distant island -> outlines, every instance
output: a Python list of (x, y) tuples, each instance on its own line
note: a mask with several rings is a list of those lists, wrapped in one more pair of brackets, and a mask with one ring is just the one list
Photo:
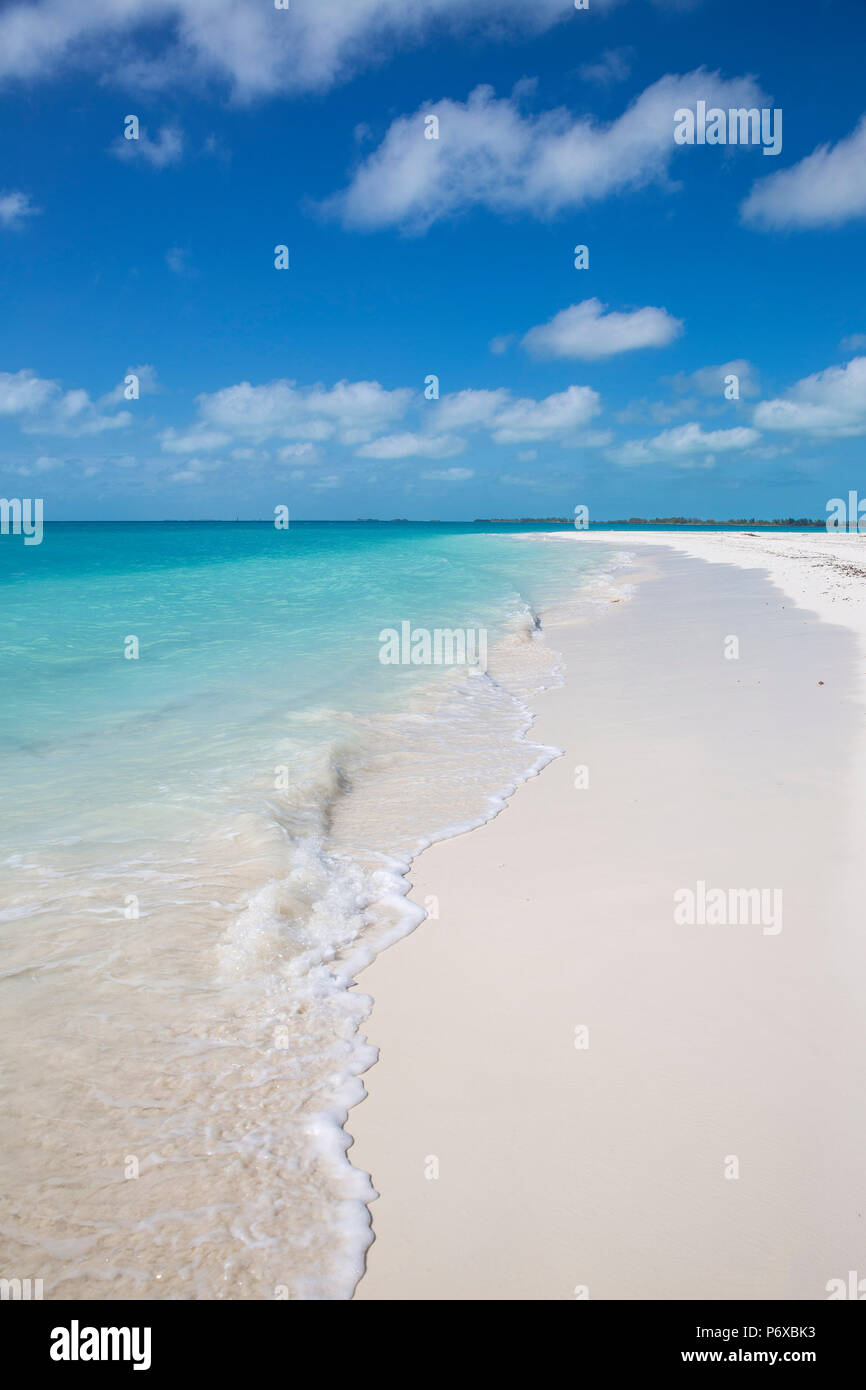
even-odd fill
[[(826, 529), (826, 520), (816, 520), (809, 518), (790, 518), (769, 520), (750, 518), (720, 521), (712, 519), (702, 519), (674, 516), (670, 517), (614, 519), (593, 523), (589, 526), (677, 525), (684, 527), (727, 527), (736, 528), (752, 526), (784, 528), (789, 527), (812, 527), (820, 529)], [(537, 518), (526, 517), (522, 518), (479, 518), (472, 524), (574, 524), (574, 517), (557, 517)]]

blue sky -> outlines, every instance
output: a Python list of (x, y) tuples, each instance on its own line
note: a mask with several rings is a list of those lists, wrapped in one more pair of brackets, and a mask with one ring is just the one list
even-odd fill
[[(863, 266), (866, 190), (866, 98), (862, 76), (866, 11), (860, 0), (592, 1), (550, 0), (292, 0), (287, 12), (264, 0), (13, 0), (0, 10), (2, 339), (0, 433), (3, 496), (43, 496), (46, 519), (267, 517), (282, 503), (298, 518), (551, 516), (586, 503), (594, 520), (642, 515), (823, 516), (827, 499), (864, 486), (861, 449), (866, 431), (866, 313)], [(719, 107), (782, 108), (783, 149), (674, 143), (674, 111), (701, 101)], [(126, 115), (139, 116), (139, 141), (123, 140)], [(123, 399), (124, 377), (140, 377), (140, 399)], [(290, 269), (274, 269), (274, 246), (289, 246)], [(589, 269), (574, 269), (575, 245), (589, 246)], [(725, 399), (724, 378), (738, 376), (740, 399)], [(425, 117), (438, 116), (439, 140), (425, 140)], [(439, 400), (425, 400), (425, 378), (439, 377)]]

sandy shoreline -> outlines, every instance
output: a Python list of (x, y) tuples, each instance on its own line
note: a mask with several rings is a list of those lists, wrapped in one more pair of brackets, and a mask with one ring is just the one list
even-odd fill
[[(640, 556), (635, 594), (588, 625), (552, 627), (546, 635), (566, 657), (566, 684), (539, 697), (533, 737), (566, 749), (493, 823), (426, 850), (412, 872), (412, 899), (438, 898), (439, 914), (363, 971), (358, 986), (376, 1000), (366, 1031), (381, 1057), (365, 1077), (369, 1097), (349, 1115), (353, 1162), (371, 1173), (380, 1197), (371, 1207), (375, 1240), (357, 1299), (826, 1298), (826, 1281), (865, 1266), (863, 1159), (866, 1130), (859, 1100), (866, 1077), (861, 1024), (866, 945), (859, 921), (857, 859), (866, 823), (862, 787), (866, 548), (858, 537), (716, 534), (559, 533), (539, 543), (616, 545)], [(761, 919), (727, 926), (675, 923), (674, 894), (703, 882), (710, 888), (779, 891), (781, 931)], [(723, 654), (735, 635), (739, 659)]]

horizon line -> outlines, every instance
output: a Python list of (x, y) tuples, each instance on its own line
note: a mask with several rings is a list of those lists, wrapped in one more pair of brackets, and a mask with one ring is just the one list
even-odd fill
[[(368, 524), (477, 525), (562, 525), (574, 527), (574, 519), (567, 517), (530, 517), (451, 519), (415, 518), (290, 518), (290, 525), (364, 525)], [(729, 519), (682, 517), (605, 518), (574, 529), (590, 529), (601, 526), (671, 525), (691, 526), (807, 526), (826, 527), (826, 518), (737, 518)], [(43, 525), (163, 525), (167, 524), (190, 525), (224, 525), (249, 524), (274, 526), (274, 518), (143, 518), (128, 517), (124, 518), (62, 518), (46, 519)]]

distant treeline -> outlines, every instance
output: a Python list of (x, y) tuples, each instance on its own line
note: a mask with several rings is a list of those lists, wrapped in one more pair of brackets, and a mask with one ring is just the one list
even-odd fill
[[(743, 518), (723, 521), (680, 516), (667, 517), (615, 519), (589, 524), (611, 526), (634, 525), (666, 525), (732, 527), (754, 526), (769, 527), (812, 527), (825, 529), (827, 521), (808, 518), (790, 518), (768, 520), (753, 518)], [(573, 518), (564, 517), (526, 518), (504, 518), (476, 519), (476, 524), (573, 524)]]

